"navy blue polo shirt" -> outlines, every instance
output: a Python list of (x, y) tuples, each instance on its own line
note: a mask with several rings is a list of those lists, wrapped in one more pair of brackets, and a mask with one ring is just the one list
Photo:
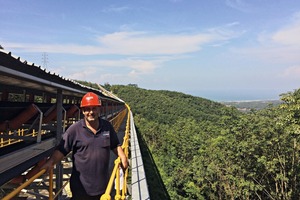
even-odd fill
[(73, 195), (75, 193), (82, 194), (82, 192), (92, 196), (104, 193), (109, 179), (109, 165), (110, 151), (120, 145), (117, 135), (112, 125), (107, 121), (103, 119), (100, 119), (100, 127), (96, 134), (87, 128), (84, 119), (82, 119), (68, 128), (64, 134), (57, 149), (65, 155), (72, 151), (72, 156), (73, 164), (72, 173), (70, 181), (70, 185)]

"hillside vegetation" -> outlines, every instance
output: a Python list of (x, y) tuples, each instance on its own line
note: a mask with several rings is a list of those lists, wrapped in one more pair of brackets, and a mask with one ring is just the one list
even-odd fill
[(146, 166), (147, 181), (151, 199), (219, 199), (285, 199), (300, 199), (300, 157), (299, 153), (300, 147), (300, 89), (281, 95), (281, 105), (272, 106), (259, 110), (252, 110), (246, 113), (240, 112), (234, 107), (229, 107), (213, 101), (176, 92), (166, 91), (157, 91), (141, 89), (136, 86), (106, 85), (106, 88), (122, 99), (131, 107), (143, 152), (143, 159)]
[[(243, 113), (234, 108), (223, 105), (206, 99), (195, 97), (177, 92), (145, 90), (137, 87), (116, 85), (108, 88), (129, 104), (134, 114), (135, 121), (139, 134), (149, 150), (164, 186), (157, 184), (151, 184), (154, 174), (147, 173), (147, 179), (151, 193), (151, 198), (156, 199), (281, 199), (300, 199), (299, 183), (300, 177), (299, 139), (300, 129), (299, 125), (300, 107), (300, 91), (296, 89), (295, 93), (288, 93), (282, 96), (282, 105), (275, 107), (270, 106), (265, 109), (248, 113)], [(161, 192), (167, 190), (167, 195)]]

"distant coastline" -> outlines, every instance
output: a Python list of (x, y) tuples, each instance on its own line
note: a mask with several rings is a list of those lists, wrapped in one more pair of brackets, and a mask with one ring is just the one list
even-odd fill
[(247, 112), (251, 110), (260, 110), (266, 108), (271, 105), (273, 106), (277, 106), (281, 104), (283, 102), (279, 100), (250, 100), (246, 101), (227, 101), (219, 102), (227, 106), (230, 106), (235, 107), (239, 110), (243, 112)]
[(208, 99), (213, 101), (220, 102), (240, 102), (261, 101), (279, 101), (280, 99), (281, 94), (287, 93), (288, 91), (282, 92), (284, 91), (270, 90), (236, 90), (232, 89), (234, 90), (208, 90), (194, 91), (186, 92), (191, 94), (194, 96), (196, 96)]

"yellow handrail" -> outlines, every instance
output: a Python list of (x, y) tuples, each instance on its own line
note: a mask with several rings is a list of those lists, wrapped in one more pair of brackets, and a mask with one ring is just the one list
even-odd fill
[[(55, 199), (58, 197), (58, 196), (66, 186), (69, 182), (69, 180), (65, 182), (61, 188), (57, 191), (56, 195), (52, 198), (51, 199), (49, 195), (49, 198), (50, 200)], [(53, 187), (52, 186), (52, 188), (53, 188)]]
[[(15, 196), (23, 189), (29, 185), (37, 178), (44, 174), (47, 171), (44, 169), (42, 170), (33, 176), (17, 188), (3, 198), (2, 200), (9, 200)], [(52, 169), (50, 173), (54, 174), (53, 173), (53, 169)], [(51, 184), (49, 184), (49, 190), (50, 192), (50, 188)]]
[(53, 197), (53, 168), (51, 168), (51, 170), (49, 172), (49, 200), (55, 199)]
[(120, 158), (117, 158), (115, 161), (114, 169), (113, 169), (111, 177), (109, 180), (109, 182), (106, 189), (105, 194), (102, 195), (100, 199), (101, 200), (110, 200), (111, 198), (110, 194), (111, 192), (114, 181), (114, 178), (119, 168), (120, 163), (120, 161), (121, 163)]
[[(36, 179), (45, 173), (46, 171), (47, 170), (43, 169), (25, 182), (13, 191), (4, 197), (2, 200), (9, 200), (17, 195), (21, 190), (25, 188), (29, 185)], [(68, 183), (68, 181), (66, 181), (62, 187), (56, 193), (54, 197), (53, 194), (53, 168), (51, 168), (51, 170), (49, 172), (49, 200), (52, 200), (57, 198), (57, 197), (62, 191)]]
[[(124, 174), (123, 179), (122, 195), (120, 195), (120, 165), (121, 161), (119, 157), (115, 160), (114, 170), (113, 168), (113, 170), (106, 189), (105, 193), (101, 196), (100, 200), (111, 200), (111, 196), (110, 196), (112, 189), (112, 185), (113, 187), (114, 180), (116, 180), (115, 184), (116, 186), (116, 191), (115, 200), (123, 200), (126, 198), (127, 188), (127, 184), (128, 168), (126, 169)], [(125, 135), (123, 139), (122, 149), (123, 149), (126, 156), (128, 159), (128, 143), (130, 131), (130, 109), (128, 105), (126, 104), (127, 110), (126, 108), (127, 114), (127, 119)]]

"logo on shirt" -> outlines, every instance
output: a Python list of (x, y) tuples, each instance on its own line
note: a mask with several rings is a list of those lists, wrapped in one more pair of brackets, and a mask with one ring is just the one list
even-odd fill
[(105, 137), (109, 137), (109, 132), (107, 131), (105, 132), (103, 132), (103, 136)]

